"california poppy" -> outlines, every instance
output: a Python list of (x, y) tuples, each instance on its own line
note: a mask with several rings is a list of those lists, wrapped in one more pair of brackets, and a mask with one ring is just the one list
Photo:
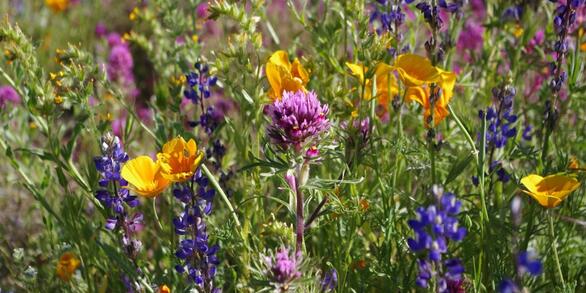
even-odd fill
[(272, 90), (269, 91), (269, 97), (273, 100), (279, 100), (281, 97), (284, 91), (295, 92), (301, 90), (306, 91), (305, 86), (309, 80), (309, 74), (296, 57), (291, 64), (287, 52), (280, 50), (273, 53), (266, 65), (266, 75)]
[(558, 206), (567, 196), (578, 188), (581, 183), (576, 178), (565, 175), (551, 175), (544, 177), (535, 174), (531, 174), (521, 179), (521, 183), (528, 189), (523, 191), (535, 199), (543, 206), (547, 208), (552, 208)]
[(162, 169), (160, 164), (156, 163), (148, 156), (140, 156), (127, 162), (121, 170), (121, 176), (132, 185), (127, 188), (143, 197), (154, 197), (161, 193), (169, 184), (169, 182), (163, 175)]

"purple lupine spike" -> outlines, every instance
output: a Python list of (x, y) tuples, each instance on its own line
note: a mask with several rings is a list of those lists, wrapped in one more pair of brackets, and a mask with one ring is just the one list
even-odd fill
[[(126, 187), (128, 182), (120, 177), (121, 165), (129, 159), (128, 155), (124, 151), (118, 137), (114, 136), (110, 133), (106, 133), (101, 139), (101, 145), (102, 156), (96, 157), (94, 159), (95, 166), (100, 176), (99, 182), (99, 187), (94, 196), (108, 209), (111, 216), (106, 220), (105, 229), (112, 231), (120, 231), (121, 238), (120, 241), (124, 252), (131, 260), (136, 260), (138, 253), (142, 247), (140, 240), (134, 238), (135, 234), (139, 232), (143, 229), (143, 217), (141, 213), (136, 213), (131, 217), (129, 217), (129, 210), (139, 205), (139, 201), (135, 196), (131, 196)], [(123, 274), (122, 278), (127, 286), (128, 291), (140, 291), (138, 285), (127, 276)]]
[(208, 187), (208, 179), (202, 174), (201, 170), (197, 169), (190, 182), (180, 183), (176, 183), (175, 187), (172, 194), (181, 201), (184, 206), (183, 210), (173, 221), (175, 231), (181, 238), (175, 254), (179, 262), (175, 267), (176, 271), (181, 274), (186, 273), (187, 277), (199, 288), (207, 290), (211, 288), (212, 292), (217, 292), (220, 288), (214, 288), (214, 278), (216, 274), (216, 267), (220, 262), (216, 255), (220, 247), (216, 244), (210, 246), (205, 217), (211, 213), (212, 209), (212, 204), (215, 191)]
[(321, 286), (321, 292), (329, 292), (335, 290), (336, 287), (338, 283), (338, 279), (337, 270), (333, 267), (331, 270), (325, 273), (323, 278), (320, 284)]
[[(461, 277), (464, 272), (464, 267), (459, 259), (444, 259), (445, 254), (448, 252), (448, 245), (450, 241), (455, 242), (462, 241), (466, 233), (466, 228), (459, 226), (456, 216), (460, 213), (461, 203), (454, 194), (442, 191), (441, 188), (434, 188), (434, 193), (438, 204), (428, 206), (427, 208), (419, 207), (416, 212), (417, 216), (416, 220), (409, 220), (408, 224), (415, 234), (414, 238), (407, 239), (407, 243), (410, 249), (419, 255), (418, 261), (419, 273), (416, 280), (416, 284), (421, 287), (427, 288), (430, 278), (437, 278), (438, 286), (440, 292), (447, 292), (449, 286), (453, 285), (462, 280)], [(446, 269), (437, 269), (441, 266)]]

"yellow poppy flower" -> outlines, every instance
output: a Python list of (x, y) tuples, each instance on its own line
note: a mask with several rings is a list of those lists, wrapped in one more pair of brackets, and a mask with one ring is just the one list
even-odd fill
[(580, 165), (578, 160), (574, 157), (572, 157), (568, 166), (568, 169), (573, 170), (578, 170), (580, 169)]
[(60, 258), (57, 264), (56, 273), (59, 278), (64, 281), (70, 281), (71, 277), (80, 264), (80, 260), (76, 256), (76, 255), (70, 252), (65, 252)]
[[(376, 97), (378, 104), (382, 106), (387, 113), (389, 104), (393, 97), (398, 94), (398, 88), (397, 81), (393, 72), (393, 67), (390, 66), (384, 63), (378, 63), (375, 68), (376, 86), (377, 92)], [(365, 83), (365, 94), (364, 99), (371, 100), (372, 96), (372, 80), (368, 79), (364, 83), (364, 74), (368, 69), (361, 64), (355, 64), (346, 62), (346, 66), (351, 70), (352, 75), (358, 78), (358, 79), (361, 84)]]
[(55, 12), (60, 12), (66, 10), (69, 4), (69, 0), (45, 0), (45, 4), (52, 10)]
[(580, 182), (576, 178), (563, 175), (551, 175), (544, 177), (535, 174), (531, 174), (521, 179), (521, 183), (528, 189), (523, 191), (539, 202), (539, 204), (547, 208), (552, 208), (558, 206), (570, 193), (574, 191), (580, 186)]
[(156, 154), (163, 171), (163, 176), (167, 179), (173, 182), (183, 182), (191, 178), (197, 168), (201, 162), (204, 154), (198, 150), (196, 142), (192, 139), (187, 142), (180, 136), (173, 139), (166, 143), (163, 147), (162, 153)]
[(296, 57), (292, 64), (290, 61), (287, 52), (280, 50), (273, 53), (266, 65), (266, 75), (271, 88), (269, 92), (269, 97), (273, 100), (277, 100), (281, 98), (283, 91), (288, 91), (295, 92), (301, 90), (306, 91), (305, 86), (309, 80), (309, 74), (300, 63)]
[(169, 184), (169, 181), (163, 177), (161, 165), (155, 162), (148, 156), (140, 156), (127, 162), (123, 167), (121, 171), (121, 176), (132, 186), (126, 187), (130, 190), (144, 197), (154, 197), (161, 193)]
[(162, 285), (158, 288), (158, 292), (161, 293), (171, 293), (171, 292), (170, 288), (166, 285)]
[(437, 126), (449, 113), (447, 107), (453, 95), (456, 79), (456, 74), (433, 66), (428, 58), (412, 54), (404, 54), (398, 56), (393, 67), (397, 72), (403, 84), (407, 87), (406, 102), (414, 101), (420, 104), (424, 107), (424, 119), (426, 127), (428, 118), (431, 112), (429, 100), (430, 94), (430, 84), (435, 83), (440, 90), (440, 94), (437, 100), (434, 104), (434, 126)]

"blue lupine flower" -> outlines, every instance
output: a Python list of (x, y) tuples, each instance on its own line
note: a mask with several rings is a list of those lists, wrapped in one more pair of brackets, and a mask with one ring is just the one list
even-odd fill
[[(513, 101), (516, 91), (513, 87), (506, 86), (503, 88), (493, 88), (492, 93), (493, 93), (494, 103), (486, 111), (487, 130), (486, 135), (486, 139), (487, 147), (503, 148), (507, 143), (509, 139), (515, 137), (517, 133), (517, 129), (514, 125), (518, 119), (518, 115), (513, 114)], [(480, 111), (478, 116), (482, 119), (484, 116), (484, 111)]]
[[(419, 273), (416, 279), (416, 284), (421, 287), (427, 288), (429, 280), (433, 277), (436, 277), (438, 281), (440, 292), (446, 292), (450, 281), (459, 281), (464, 271), (464, 267), (459, 259), (449, 259), (443, 260), (443, 256), (448, 252), (448, 245), (449, 241), (459, 242), (464, 238), (467, 232), (466, 227), (460, 227), (456, 217), (459, 213), (461, 208), (461, 203), (454, 194), (448, 192), (444, 192), (438, 188), (434, 188), (434, 193), (438, 202), (425, 208), (423, 206), (416, 209), (417, 218), (408, 221), (408, 225), (414, 230), (414, 238), (407, 239), (408, 245), (412, 251), (420, 255), (418, 262)], [(438, 270), (441, 265), (444, 269)]]
[[(405, 20), (405, 13), (403, 12), (401, 7), (403, 3), (408, 4), (412, 3), (415, 0), (401, 0), (397, 1), (385, 0), (377, 0), (373, 5), (375, 10), (371, 13), (370, 20), (371, 23), (378, 21), (380, 26), (377, 30), (378, 35), (388, 32), (395, 32)], [(399, 34), (398, 31), (395, 33)]]
[(101, 146), (102, 156), (96, 157), (94, 159), (95, 166), (100, 175), (99, 184), (100, 188), (96, 191), (95, 196), (106, 208), (110, 209), (113, 213), (112, 217), (107, 219), (105, 227), (110, 230), (117, 228), (122, 224), (121, 220), (126, 220), (127, 214), (125, 208), (127, 206), (132, 208), (138, 206), (139, 202), (136, 196), (131, 196), (128, 189), (124, 188), (128, 183), (120, 176), (121, 164), (127, 161), (129, 158), (122, 148), (118, 137), (112, 135), (108, 133), (101, 138)]
[(510, 21), (520, 21), (523, 15), (524, 11), (524, 7), (521, 5), (515, 5), (508, 7), (503, 13), (502, 18), (505, 22)]
[[(540, 260), (536, 259), (533, 252), (520, 251), (517, 256), (516, 268), (518, 276), (522, 276), (526, 273), (533, 277), (539, 276), (542, 272), (542, 264)], [(503, 293), (512, 293), (521, 292), (518, 286), (513, 280), (509, 279), (505, 279), (500, 282), (498, 288), (498, 292)]]
[[(142, 247), (141, 241), (132, 236), (143, 229), (143, 215), (139, 211), (130, 217), (127, 208), (134, 208), (140, 204), (136, 196), (131, 196), (128, 189), (124, 188), (129, 184), (120, 176), (121, 164), (125, 163), (129, 158), (127, 154), (123, 149), (118, 138), (110, 133), (106, 133), (101, 139), (101, 146), (102, 156), (96, 157), (94, 159), (96, 169), (101, 176), (98, 182), (99, 188), (95, 194), (96, 198), (111, 212), (111, 217), (106, 219), (105, 228), (111, 230), (120, 229), (121, 233), (121, 242), (124, 252), (130, 259), (135, 260)], [(121, 278), (128, 292), (141, 291), (138, 283), (134, 282), (126, 275), (122, 275)]]
[(336, 269), (332, 268), (330, 271), (326, 272), (321, 282), (321, 290), (322, 292), (326, 292), (333, 291), (336, 287), (338, 282), (338, 278)]
[(174, 196), (184, 204), (184, 208), (180, 215), (173, 219), (176, 234), (182, 236), (175, 254), (179, 261), (175, 268), (179, 273), (186, 273), (189, 278), (200, 288), (213, 288), (212, 291), (218, 291), (213, 287), (213, 283), (216, 272), (216, 267), (220, 262), (216, 255), (220, 245), (210, 245), (205, 221), (205, 217), (211, 213), (213, 199), (215, 194), (215, 190), (208, 187), (208, 179), (202, 175), (201, 170), (198, 169), (191, 180), (191, 182), (181, 183), (177, 183), (173, 191)]
[(542, 273), (542, 265), (541, 261), (535, 258), (534, 253), (525, 251), (520, 251), (517, 257), (517, 269), (521, 275), (526, 272), (535, 277)]
[(453, 14), (460, 13), (462, 8), (464, 4), (464, 0), (458, 0), (451, 2), (449, 2), (445, 0), (439, 0), (438, 2), (438, 6)]
[(513, 293), (520, 292), (516, 284), (510, 279), (505, 279), (499, 283), (498, 290), (499, 293)]
[(531, 141), (532, 139), (532, 133), (533, 127), (531, 125), (527, 124), (523, 129), (522, 138), (527, 141)]
[(207, 65), (203, 65), (198, 62), (195, 65), (196, 72), (191, 72), (186, 75), (186, 79), (189, 87), (184, 91), (185, 97), (191, 100), (194, 104), (198, 104), (202, 98), (209, 98), (211, 95), (211, 87), (215, 86), (217, 82), (217, 77), (208, 75), (209, 69)]
[(489, 166), (489, 173), (495, 172), (497, 176), (497, 180), (501, 181), (502, 183), (506, 183), (510, 181), (510, 176), (508, 172), (502, 167), (502, 163), (499, 161), (493, 161)]
[(426, 2), (421, 2), (416, 5), (416, 8), (423, 14), (425, 21), (433, 28), (438, 29), (442, 26), (442, 21), (440, 17), (439, 16), (439, 10), (437, 5), (435, 6), (430, 5)]
[[(567, 79), (567, 73), (562, 68), (558, 68), (558, 64), (562, 65), (564, 59), (568, 52), (568, 44), (567, 37), (569, 33), (569, 30), (576, 20), (576, 10), (585, 4), (583, 0), (569, 0), (564, 4), (560, 3), (556, 9), (554, 14), (554, 18), (553, 22), (554, 30), (557, 35), (557, 39), (553, 46), (556, 53), (556, 59), (550, 65), (551, 72), (553, 72), (553, 77), (550, 83), (550, 88), (554, 94), (558, 94), (561, 90), (563, 84)], [(547, 116), (546, 118), (556, 118)]]
[(201, 113), (198, 119), (188, 122), (191, 127), (201, 126), (208, 134), (213, 132), (221, 122), (222, 114), (219, 112), (212, 106), (205, 107), (204, 100), (211, 97), (211, 88), (217, 84), (217, 77), (209, 75), (209, 70), (208, 66), (198, 62), (195, 66), (196, 71), (186, 74), (187, 88), (184, 92), (184, 96), (195, 104), (200, 105)]

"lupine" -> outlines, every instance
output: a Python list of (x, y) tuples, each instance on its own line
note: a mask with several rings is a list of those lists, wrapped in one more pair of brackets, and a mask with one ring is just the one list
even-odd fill
[[(585, 4), (583, 0), (566, 0), (565, 4), (560, 3), (555, 11), (555, 16), (553, 21), (554, 29), (557, 37), (554, 46), (555, 56), (555, 60), (550, 63), (550, 68), (553, 75), (549, 85), (553, 96), (547, 102), (545, 106), (545, 115), (544, 119), (547, 132), (545, 140), (547, 142), (558, 118), (557, 99), (559, 98), (562, 86), (566, 81), (568, 76), (566, 71), (562, 69), (568, 50), (568, 42), (567, 38), (569, 33), (570, 27), (576, 22), (576, 10)], [(544, 147), (543, 155), (547, 155), (547, 143)], [(558, 4), (557, 0), (553, 1), (549, 0)]]
[(102, 156), (96, 157), (94, 160), (97, 171), (100, 173), (99, 188), (96, 192), (96, 198), (107, 208), (112, 212), (110, 217), (106, 221), (105, 227), (109, 230), (121, 229), (122, 233), (122, 242), (129, 257), (135, 258), (142, 245), (140, 241), (131, 236), (142, 229), (142, 214), (138, 212), (130, 217), (127, 208), (134, 208), (140, 204), (136, 196), (132, 196), (126, 187), (128, 183), (120, 176), (121, 164), (125, 163), (129, 158), (122, 148), (118, 137), (106, 133), (101, 140), (101, 144)]
[(187, 88), (184, 92), (184, 96), (194, 104), (200, 106), (201, 113), (199, 118), (197, 120), (189, 121), (189, 125), (192, 127), (200, 126), (209, 134), (213, 132), (218, 126), (223, 115), (217, 111), (212, 105), (205, 107), (205, 100), (211, 97), (211, 88), (216, 85), (217, 79), (215, 76), (209, 75), (209, 68), (207, 65), (197, 62), (194, 66), (196, 71), (186, 74)]
[(331, 269), (330, 271), (326, 272), (323, 278), (320, 283), (322, 292), (329, 292), (335, 290), (336, 286), (337, 286), (338, 280), (337, 270), (335, 269)]
[(176, 184), (172, 194), (183, 203), (183, 210), (180, 215), (173, 220), (176, 234), (180, 235), (181, 239), (175, 254), (179, 261), (175, 268), (179, 273), (185, 273), (196, 286), (206, 292), (218, 292), (221, 290), (215, 287), (214, 280), (216, 273), (216, 267), (220, 262), (216, 255), (220, 247), (217, 244), (211, 245), (209, 241), (205, 219), (212, 211), (212, 204), (215, 193), (215, 190), (208, 187), (208, 180), (198, 169), (190, 181)]
[(292, 147), (296, 152), (300, 152), (305, 144), (309, 143), (313, 144), (320, 134), (328, 130), (330, 126), (327, 116), (329, 110), (327, 105), (322, 105), (314, 92), (305, 92), (301, 90), (296, 92), (284, 92), (281, 100), (276, 100), (271, 104), (265, 108), (265, 113), (271, 118), (272, 122), (267, 131), (268, 135), (274, 143), (286, 149)]
[[(101, 139), (101, 146), (102, 156), (94, 158), (95, 166), (101, 177), (98, 183), (99, 187), (95, 195), (98, 200), (110, 211), (110, 216), (106, 221), (105, 228), (114, 231), (120, 231), (122, 244), (124, 253), (134, 262), (138, 254), (142, 247), (142, 242), (133, 236), (142, 230), (143, 226), (143, 216), (139, 211), (130, 216), (128, 208), (133, 208), (139, 205), (138, 199), (134, 196), (130, 195), (129, 189), (126, 188), (128, 184), (126, 180), (121, 177), (121, 165), (130, 159), (122, 147), (119, 138), (107, 132)], [(128, 276), (121, 275), (128, 292), (132, 292), (140, 286), (132, 283)]]
[(217, 77), (209, 75), (209, 66), (198, 62), (194, 66), (196, 71), (191, 72), (186, 75), (186, 79), (188, 84), (188, 88), (184, 92), (185, 97), (191, 100), (195, 104), (199, 104), (202, 99), (206, 99), (211, 97), (211, 87), (215, 86), (217, 82)]
[(511, 6), (506, 9), (505, 10), (502, 15), (502, 19), (505, 21), (518, 21), (522, 18), (524, 11), (524, 6), (520, 5), (515, 5)]
[(399, 28), (405, 20), (405, 14), (401, 7), (403, 3), (408, 4), (412, 3), (415, 0), (377, 0), (373, 5), (375, 10), (371, 13), (370, 20), (371, 23), (378, 21), (381, 27), (377, 28), (377, 34), (382, 34), (387, 32), (394, 33), (395, 35), (400, 37)]
[(481, 119), (486, 119), (487, 127), (486, 140), (488, 148), (503, 148), (507, 143), (509, 139), (515, 137), (517, 133), (517, 130), (515, 126), (518, 116), (514, 114), (514, 107), (513, 102), (516, 92), (515, 88), (508, 86), (498, 88), (493, 88), (492, 92), (494, 101), (492, 106), (488, 107), (485, 114), (484, 110), (478, 113)]
[(461, 280), (464, 268), (460, 260), (456, 258), (449, 259), (445, 259), (444, 255), (448, 252), (448, 247), (449, 241), (459, 242), (464, 238), (467, 232), (466, 227), (460, 227), (458, 221), (457, 216), (460, 212), (462, 204), (453, 193), (445, 192), (440, 188), (434, 187), (434, 195), (437, 203), (424, 207), (417, 208), (417, 218), (408, 221), (409, 226), (413, 229), (415, 236), (406, 240), (411, 250), (419, 255), (418, 262), (419, 273), (416, 280), (416, 284), (421, 287), (427, 288), (432, 278), (436, 280), (439, 292), (447, 292), (448, 283)]
[[(513, 102), (516, 91), (514, 87), (507, 85), (506, 86), (496, 87), (492, 89), (493, 99), (493, 104), (485, 110), (479, 110), (479, 119), (486, 119), (487, 128), (486, 131), (485, 146), (488, 153), (490, 162), (489, 169), (489, 173), (496, 172), (498, 180), (504, 183), (510, 181), (510, 176), (502, 166), (502, 163), (498, 160), (493, 160), (495, 150), (503, 148), (507, 145), (509, 139), (514, 138), (517, 134), (517, 129), (515, 125), (519, 117), (514, 114), (514, 107)], [(478, 179), (474, 175), (473, 180), (474, 185), (478, 185)], [(478, 141), (480, 141), (480, 132), (478, 136)]]
[[(497, 288), (498, 292), (503, 293), (515, 293), (522, 292), (520, 289), (520, 279), (527, 273), (533, 277), (539, 276), (542, 272), (542, 264), (540, 260), (536, 259), (535, 254), (531, 251), (520, 251), (516, 253), (515, 266), (517, 279), (513, 280), (508, 278), (503, 279), (499, 284)], [(515, 231), (518, 229), (522, 222), (522, 202), (520, 197), (514, 197), (511, 203), (511, 211), (512, 223)], [(517, 236), (514, 234), (516, 239)]]

